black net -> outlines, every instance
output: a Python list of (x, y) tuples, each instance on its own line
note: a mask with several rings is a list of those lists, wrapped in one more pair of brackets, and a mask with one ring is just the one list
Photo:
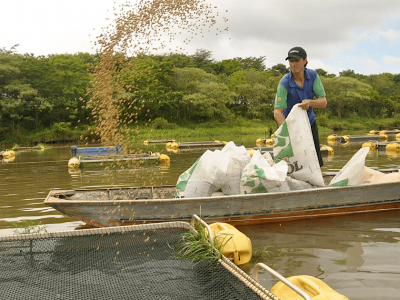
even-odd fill
[(211, 264), (207, 262), (201, 262), (193, 266), (191, 261), (174, 258), (174, 248), (185, 229), (164, 229), (96, 234), (77, 236), (8, 241), (0, 241), (0, 299), (114, 299), (235, 299), (261, 299), (258, 295), (219, 263)]

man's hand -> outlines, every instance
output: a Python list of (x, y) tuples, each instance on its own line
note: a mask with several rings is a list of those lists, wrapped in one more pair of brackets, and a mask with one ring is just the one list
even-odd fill
[(306, 99), (302, 101), (299, 105), (299, 108), (300, 106), (303, 110), (307, 110), (310, 106), (310, 100)]

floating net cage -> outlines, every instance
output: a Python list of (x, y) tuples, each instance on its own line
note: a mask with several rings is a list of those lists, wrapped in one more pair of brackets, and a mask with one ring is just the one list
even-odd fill
[(214, 263), (203, 261), (196, 264), (189, 260), (176, 258), (174, 249), (183, 233), (195, 229), (187, 222), (169, 222), (164, 223), (89, 229), (60, 232), (5, 236), (0, 237), (0, 299), (126, 299), (231, 299), (278, 299), (276, 297), (225, 257)]

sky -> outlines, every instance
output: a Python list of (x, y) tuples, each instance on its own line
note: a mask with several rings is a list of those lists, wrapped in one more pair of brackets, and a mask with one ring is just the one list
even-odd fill
[[(213, 10), (218, 13), (217, 23), (210, 33), (197, 37), (187, 44), (183, 42), (185, 34), (178, 36), (171, 44), (171, 49), (184, 47), (184, 53), (191, 55), (198, 49), (210, 50), (214, 60), (265, 56), (265, 66), (269, 68), (279, 63), (288, 64), (285, 59), (290, 48), (297, 46), (304, 47), (308, 56), (308, 68), (315, 69), (320, 68), (337, 75), (344, 70), (350, 69), (365, 75), (385, 73), (400, 74), (400, 0), (337, 0), (333, 1), (313, 0), (298, 1), (294, 0), (205, 0), (217, 8)], [(8, 50), (13, 46), (19, 44), (15, 51), (22, 54), (31, 53), (36, 56), (43, 55), (85, 52), (96, 53), (94, 42), (104, 27), (114, 24), (114, 13), (118, 11), (119, 5), (128, 1), (113, 0), (0, 0), (0, 47)], [(131, 4), (137, 3), (132, 0)]]

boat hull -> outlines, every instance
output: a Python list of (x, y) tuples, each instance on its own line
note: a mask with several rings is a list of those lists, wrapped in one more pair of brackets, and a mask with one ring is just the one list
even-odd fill
[(389, 182), (346, 187), (329, 187), (281, 193), (266, 193), (260, 194), (191, 198), (173, 198), (174, 187), (149, 187), (67, 191), (51, 191), (45, 200), (45, 204), (49, 205), (64, 214), (92, 225), (100, 227), (139, 224), (172, 221), (190, 221), (193, 214), (198, 214), (209, 223), (216, 222), (226, 222), (233, 225), (246, 225), (281, 222), (322, 217), (400, 209), (400, 182)]

